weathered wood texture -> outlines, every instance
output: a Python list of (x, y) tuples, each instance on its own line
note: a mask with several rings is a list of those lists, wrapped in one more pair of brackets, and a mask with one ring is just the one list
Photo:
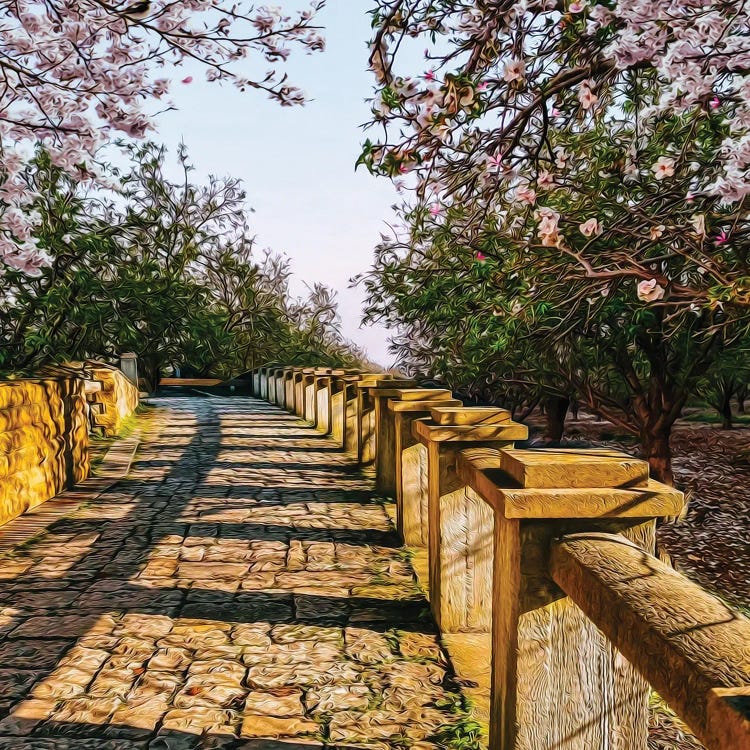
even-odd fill
[(596, 534), (581, 534), (564, 538), (552, 545), (551, 570), (554, 580), (640, 671), (710, 750), (747, 750), (750, 746), (750, 621), (739, 614), (686, 578), (622, 538)]
[(268, 401), (268, 372), (265, 367), (261, 367), (257, 373), (257, 378), (253, 378), (253, 396)]
[(346, 424), (346, 387), (344, 383), (337, 380), (331, 383), (331, 420), (330, 431), (332, 436), (340, 447), (345, 447), (344, 439)]
[(507, 410), (494, 407), (448, 407), (438, 406), (431, 409), (432, 421), (439, 425), (450, 426), (492, 425), (511, 421), (511, 413)]
[[(577, 750), (646, 750), (648, 729), (648, 686), (581, 610), (562, 594), (548, 575), (547, 561), (551, 539), (566, 530), (584, 527), (591, 522), (573, 520), (552, 523), (507, 519), (496, 513), (496, 535), (493, 598), (493, 696), (494, 707), (491, 734), (496, 747), (517, 750), (551, 750), (556, 747)], [(630, 525), (615, 521), (598, 521), (612, 529), (631, 536), (649, 549), (653, 548), (655, 525), (651, 522)]]
[[(415, 420), (429, 416), (429, 411), (438, 401), (399, 401), (389, 400), (388, 411), (393, 414), (395, 439), (395, 472), (397, 516), (397, 528), (406, 545), (414, 547), (428, 547), (428, 524), (427, 520), (428, 498), (427, 471), (427, 449), (412, 435), (412, 424)], [(455, 406), (460, 405), (460, 401), (452, 399), (440, 403)]]
[(416, 443), (401, 451), (402, 472), (401, 491), (401, 496), (397, 518), (399, 531), (406, 545), (416, 547), (428, 547), (428, 456), (426, 447), (420, 443)]
[(375, 454), (375, 402), (367, 388), (358, 388), (356, 411), (357, 415), (356, 432), (356, 454), (359, 463), (363, 465), (371, 464), (374, 460)]
[(284, 369), (276, 370), (274, 377), (274, 397), (273, 402), (278, 406), (282, 408), (284, 407), (285, 399), (285, 382)]
[(375, 424), (376, 428), (375, 445), (376, 491), (387, 497), (396, 498), (398, 494), (397, 479), (399, 472), (398, 465), (400, 461), (397, 448), (396, 427), (396, 413), (388, 407), (391, 401), (410, 403), (454, 404), (455, 400), (451, 399), (451, 392), (445, 389), (399, 388), (384, 387), (371, 391), (375, 401)]
[(315, 375), (306, 375), (304, 383), (304, 409), (303, 418), (308, 422), (316, 426), (315, 379)]
[(0, 383), (0, 525), (45, 501), (88, 476), (89, 469), (87, 409), (82, 379), (59, 379), (19, 380)]
[(358, 384), (357, 425), (357, 456), (360, 464), (369, 465), (375, 463), (377, 450), (378, 417), (380, 413), (378, 406), (378, 394), (382, 388), (384, 394), (393, 394), (397, 388), (405, 388), (415, 386), (413, 380), (395, 378), (389, 373), (378, 373), (365, 375)]
[(315, 380), (315, 420), (316, 428), (322, 433), (327, 434), (331, 431), (332, 419), (331, 376), (317, 376)]
[(359, 426), (360, 418), (359, 414), (360, 404), (358, 390), (356, 386), (358, 378), (354, 376), (350, 376), (345, 379), (345, 397), (344, 406), (345, 410), (344, 429), (344, 433), (343, 438), (345, 451), (356, 456), (359, 449)]
[(281, 406), (288, 411), (294, 412), (295, 391), (294, 374), (295, 376), (294, 368), (287, 368), (284, 373), (284, 384), (283, 399)]
[[(461, 452), (456, 466), (461, 480), (478, 493), (494, 511), (493, 619), (493, 686), (491, 730), (492, 747), (513, 750), (567, 748), (578, 750), (646, 749), (648, 685), (590, 619), (560, 589), (549, 574), (549, 550), (554, 539), (563, 534), (586, 530), (616, 532), (636, 541), (643, 555), (654, 551), (655, 522), (648, 517), (673, 511), (681, 496), (668, 503), (651, 483), (638, 489), (643, 496), (632, 506), (607, 506), (607, 517), (603, 517), (601, 496), (608, 497), (611, 488), (577, 489), (576, 502), (568, 502), (567, 489), (526, 488), (536, 499), (532, 517), (518, 517), (518, 505), (508, 501), (508, 492), (518, 492), (518, 480), (500, 469), (510, 465), (505, 450), (471, 448)], [(612, 455), (594, 471), (587, 455), (560, 460), (574, 473), (576, 461), (583, 462), (593, 485), (622, 484), (622, 471), (634, 473), (642, 480), (641, 466), (621, 468), (626, 457)], [(543, 466), (539, 452), (509, 450), (510, 455), (518, 466)], [(541, 483), (547, 485), (557, 469), (537, 472)], [(535, 475), (517, 470), (515, 474), (529, 484)], [(559, 476), (563, 486), (571, 484), (564, 472)], [(641, 509), (640, 517), (629, 517), (633, 507)]]
[[(527, 428), (510, 420), (476, 425), (440, 425), (428, 420), (417, 420), (412, 423), (413, 435), (427, 448), (428, 531), (430, 603), (438, 625), (445, 632), (489, 631), (491, 619), (491, 555), (493, 531), (492, 512), (474, 493), (469, 493), (456, 471), (459, 452), (473, 443), (492, 448), (513, 447), (513, 440), (527, 438)], [(479, 418), (492, 420), (501, 409), (490, 413), (482, 408)], [(472, 422), (471, 409), (464, 407), (465, 421)], [(461, 420), (455, 409), (451, 409), (452, 419)], [(433, 418), (439, 409), (433, 408), (430, 413)]]
[(614, 488), (643, 487), (649, 482), (649, 463), (615, 451), (586, 449), (536, 449), (532, 450), (507, 450), (502, 452), (500, 468), (524, 488), (545, 489), (608, 487)]
[(294, 414), (300, 417), (304, 417), (305, 390), (304, 389), (304, 371), (295, 371), (293, 376), (294, 386), (294, 403), (293, 410)]

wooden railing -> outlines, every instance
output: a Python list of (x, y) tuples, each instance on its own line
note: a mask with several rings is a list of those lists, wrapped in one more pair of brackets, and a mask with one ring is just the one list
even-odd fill
[(750, 750), (750, 621), (654, 557), (656, 518), (679, 515), (684, 503), (682, 493), (649, 479), (647, 463), (610, 450), (519, 450), (513, 446), (528, 433), (503, 409), (463, 407), (447, 390), (419, 388), (389, 375), (314, 368), (276, 367), (254, 371), (254, 394), (306, 419), (374, 470), (378, 491), (396, 500), (396, 523), (405, 543), (428, 558), (422, 570), (434, 615), (448, 647), (460, 650), (462, 637), (486, 645), (467, 667), (489, 673), (488, 723), (491, 750), (646, 750), (650, 683), (710, 750)]

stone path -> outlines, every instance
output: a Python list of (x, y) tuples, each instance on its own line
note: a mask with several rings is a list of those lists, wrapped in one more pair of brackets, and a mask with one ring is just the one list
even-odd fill
[(110, 750), (216, 748), (300, 750), (311, 748), (471, 748), (477, 745), (464, 715), (464, 700), (454, 682), (423, 597), (382, 505), (372, 496), (371, 481), (327, 439), (284, 412), (254, 399), (160, 398), (143, 427), (144, 440), (129, 475), (94, 502), (53, 523), (46, 534), (0, 557), (0, 750)]

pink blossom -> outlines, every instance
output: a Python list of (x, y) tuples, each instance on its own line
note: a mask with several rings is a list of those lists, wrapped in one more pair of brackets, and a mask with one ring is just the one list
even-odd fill
[(593, 88), (595, 86), (595, 82), (589, 79), (590, 80), (583, 81), (580, 86), (577, 93), (578, 99), (583, 109), (587, 110), (592, 108), (598, 102), (598, 96), (594, 93)]
[(503, 79), (507, 82), (512, 82), (517, 81), (521, 82), (525, 80), (525, 64), (523, 60), (517, 59), (511, 59), (505, 66), (503, 74)]
[(675, 161), (672, 157), (661, 156), (652, 166), (652, 170), (657, 180), (662, 180), (674, 175), (674, 169)]
[(555, 161), (555, 165), (558, 169), (562, 170), (566, 169), (568, 165), (567, 163), (571, 156), (563, 147), (559, 146), (554, 149)]
[(541, 189), (546, 189), (550, 187), (554, 184), (554, 179), (552, 174), (547, 170), (541, 170), (537, 178), (537, 186)]
[(435, 74), (434, 70), (427, 70), (424, 75), (424, 79), (428, 81), (434, 81), (435, 79)]
[(568, 5), (568, 11), (575, 14), (580, 13), (586, 8), (586, 2), (579, 2), (575, 0)]
[(502, 155), (498, 153), (494, 156), (490, 156), (487, 160), (487, 164), (488, 168), (498, 170), (502, 168), (503, 164)]
[(532, 188), (528, 186), (521, 186), (514, 191), (514, 199), (519, 202), (533, 205), (536, 201), (536, 191)]
[(710, 100), (709, 104), (711, 108), (715, 110), (719, 108), (721, 104), (720, 99), (716, 96), (715, 96)]
[(489, 83), (486, 81), (481, 81), (476, 87), (476, 91), (481, 93), (482, 92), (486, 91), (489, 87)]
[[(261, 89), (282, 105), (302, 104), (303, 93), (272, 67), (253, 80), (243, 75), (249, 57), (272, 62), (285, 59), (294, 45), (311, 52), (322, 48), (322, 40), (317, 32), (313, 8), (296, 12), (237, 4), (231, 14), (226, 7), (217, 22), (219, 4), (213, 0), (184, 0), (162, 3), (134, 0), (113, 3), (66, 0), (52, 3), (20, 0), (4, 7), (0, 43), (1, 59), (13, 63), (13, 72), (2, 62), (4, 119), (0, 122), (0, 172), (4, 181), (0, 193), (4, 204), (22, 199), (15, 177), (18, 173), (16, 156), (40, 144), (48, 150), (52, 162), (75, 180), (95, 181), (98, 187), (105, 187), (103, 179), (90, 168), (102, 146), (122, 134), (141, 139), (155, 128), (156, 102), (166, 96), (170, 87), (162, 72), (177, 69), (186, 62), (204, 67), (207, 79), (233, 81), (239, 89)], [(0, 256), (13, 255), (26, 268), (33, 269), (42, 252), (32, 243), (24, 245), (21, 251), (1, 243)], [(8, 215), (18, 240), (29, 231), (27, 214), (19, 218)], [(0, 237), (11, 230), (0, 217)], [(190, 84), (193, 76), (186, 76), (181, 83)]]
[(433, 203), (429, 208), (429, 213), (434, 217), (440, 216), (443, 210), (441, 206), (437, 203)]
[(646, 302), (653, 302), (663, 299), (666, 290), (658, 284), (657, 280), (652, 278), (653, 279), (643, 280), (637, 284), (637, 295), (639, 300)]
[(586, 237), (590, 237), (596, 234), (599, 234), (601, 230), (600, 224), (596, 218), (592, 218), (579, 225), (579, 229), (582, 235)]
[(477, 261), (482, 262), (486, 261), (487, 260), (487, 256), (482, 253), (481, 251), (477, 251), (475, 257)]
[(558, 225), (560, 217), (560, 214), (552, 209), (543, 207), (538, 210), (536, 214), (539, 221), (537, 232), (543, 246), (548, 247), (556, 246), (560, 243), (561, 237), (559, 233)]
[(722, 229), (717, 235), (714, 240), (715, 245), (719, 245), (724, 244), (729, 241), (729, 236), (726, 231)]

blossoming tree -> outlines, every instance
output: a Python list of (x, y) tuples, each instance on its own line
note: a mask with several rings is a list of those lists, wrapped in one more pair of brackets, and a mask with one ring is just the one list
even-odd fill
[[(314, 18), (324, 1), (314, 0), (307, 8), (288, 13), (275, 6), (258, 6), (214, 0), (16, 0), (0, 3), (0, 201), (0, 260), (5, 266), (33, 271), (48, 260), (33, 239), (33, 228), (39, 217), (27, 208), (35, 201), (22, 177), (24, 163), (38, 142), (44, 146), (54, 162), (80, 181), (105, 182), (93, 159), (101, 144), (117, 136), (141, 138), (153, 128), (157, 110), (170, 107), (167, 98), (173, 78), (189, 85), (193, 77), (179, 71), (184, 63), (202, 67), (208, 81), (229, 82), (241, 90), (261, 90), (283, 105), (301, 104), (305, 96), (274, 68), (286, 59), (295, 45), (311, 52), (324, 48)], [(255, 75), (248, 66), (253, 57), (271, 68)]]
[[(378, 0), (374, 18), (371, 64), (378, 82), (373, 112), (381, 135), (366, 143), (363, 161), (374, 171), (392, 176), (434, 212), (456, 201), (476, 207), (464, 226), (469, 234), (488, 215), (519, 205), (535, 208), (539, 241), (569, 255), (568, 234), (556, 228), (568, 218), (550, 213), (545, 198), (551, 188), (566, 188), (587, 201), (591, 234), (625, 250), (616, 257), (579, 251), (579, 266), (598, 287), (615, 277), (629, 279), (645, 302), (681, 306), (750, 305), (750, 273), (746, 258), (747, 230), (746, 197), (750, 189), (750, 73), (747, 44), (750, 33), (750, 10), (739, 0), (711, 4), (702, 0), (610, 0), (599, 4), (550, 0)], [(605, 172), (642, 189), (642, 200), (626, 206), (631, 217), (624, 227), (597, 210), (600, 187), (585, 149), (599, 137), (619, 147)], [(407, 50), (426, 46), (424, 68), (417, 71)], [(679, 276), (667, 276), (659, 263), (679, 258)]]
[[(511, 343), (527, 356), (521, 379), (554, 392), (568, 393), (639, 437), (656, 476), (670, 480), (669, 433), (700, 377), (711, 370), (720, 344), (732, 345), (750, 311), (750, 276), (746, 195), (750, 190), (750, 80), (747, 73), (748, 9), (740, 2), (609, 0), (604, 3), (494, 0), (379, 0), (375, 11), (371, 63), (377, 82), (372, 135), (360, 159), (373, 172), (390, 176), (406, 196), (403, 209), (406, 233), (380, 250), (374, 273), (385, 287), (385, 297), (371, 282), (371, 316), (383, 315), (387, 297), (407, 308), (416, 283), (434, 289), (437, 282), (428, 274), (455, 274), (455, 268), (485, 261), (495, 268), (459, 315), (476, 317), (481, 336), (443, 352), (453, 364), (467, 357), (514, 378), (519, 372)], [(448, 346), (441, 324), (412, 326), (425, 352)], [(419, 347), (401, 338), (401, 354), (411, 357)], [(422, 69), (414, 69), (415, 49), (425, 57)]]
[(166, 367), (180, 363), (214, 376), (233, 377), (269, 360), (314, 363), (324, 366), (356, 366), (364, 355), (343, 338), (334, 294), (317, 284), (303, 300), (289, 291), (289, 260), (270, 251), (258, 252), (250, 232), (243, 185), (235, 177), (211, 178), (195, 184), (185, 146), (177, 151), (180, 178), (172, 181), (165, 173), (166, 149), (149, 142), (129, 145), (130, 167), (120, 172), (118, 193), (88, 193), (41, 150), (23, 172), (41, 220), (33, 235), (52, 260), (35, 274), (8, 267), (0, 287), (0, 374), (37, 374), (46, 365), (92, 358), (116, 359), (124, 349), (138, 354), (140, 375), (153, 387)]

